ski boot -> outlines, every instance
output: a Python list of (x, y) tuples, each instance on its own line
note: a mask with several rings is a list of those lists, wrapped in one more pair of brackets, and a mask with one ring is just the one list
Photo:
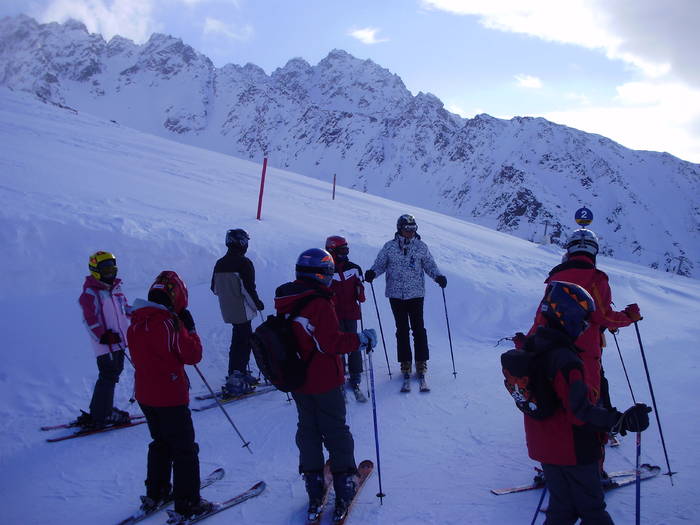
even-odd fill
[(346, 517), (349, 507), (355, 496), (359, 482), (356, 472), (348, 473), (334, 474), (333, 479), (334, 490), (336, 495), (335, 502), (335, 507), (333, 515), (333, 523), (339, 522)]
[(118, 426), (128, 424), (130, 423), (130, 414), (126, 411), (120, 410), (113, 406), (112, 412), (105, 420), (105, 424), (113, 426)]
[(420, 392), (430, 392), (430, 388), (427, 384), (426, 378), (427, 370), (427, 361), (416, 361), (416, 374), (419, 382), (419, 386)]
[(305, 485), (309, 500), (309, 504), (307, 514), (307, 522), (314, 523), (319, 520), (323, 509), (324, 499), (324, 479), (323, 472), (319, 471), (314, 471), (312, 472), (307, 472), (303, 474)]
[(169, 517), (167, 521), (168, 524), (173, 525), (182, 524), (206, 514), (210, 512), (214, 509), (215, 504), (207, 500), (200, 498), (196, 503), (188, 502), (180, 504), (176, 503), (176, 510), (168, 510)]
[(147, 496), (140, 496), (141, 502), (140, 510), (146, 515), (155, 511), (160, 507), (172, 501), (172, 495), (171, 488), (169, 485), (159, 490), (153, 490), (147, 489)]
[(409, 361), (405, 361), (400, 363), (401, 368), (401, 372), (403, 375), (403, 382), (401, 392), (410, 392), (411, 390), (410, 378), (412, 366), (412, 363)]
[(93, 420), (90, 414), (82, 410), (81, 409), (81, 414), (73, 421), (70, 424), (71, 427), (81, 427), (82, 429), (86, 429), (91, 428), (93, 424)]
[(250, 393), (254, 391), (254, 387), (252, 386), (246, 381), (244, 373), (243, 373), (235, 369), (232, 374), (228, 376), (225, 384), (222, 388), (222, 393), (224, 398), (237, 397)]

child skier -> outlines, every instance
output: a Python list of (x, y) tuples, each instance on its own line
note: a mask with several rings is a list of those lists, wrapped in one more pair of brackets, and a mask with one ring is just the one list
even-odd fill
[(523, 350), (543, 356), (539, 362), (558, 399), (558, 405), (552, 415), (542, 420), (525, 415), (525, 429), (528, 452), (532, 459), (541, 462), (546, 484), (550, 497), (546, 525), (570, 525), (579, 518), (585, 523), (609, 525), (613, 523), (605, 508), (604, 495), (600, 480), (599, 461), (601, 457), (600, 434), (610, 432), (643, 431), (648, 427), (651, 408), (643, 404), (637, 404), (623, 413), (592, 403), (586, 375), (588, 371), (580, 355), (582, 350), (573, 344), (585, 329), (596, 308), (593, 298), (584, 288), (573, 283), (554, 281), (548, 283), (539, 311), (546, 323), (525, 340)]
[(213, 505), (200, 497), (199, 450), (189, 408), (189, 381), (184, 369), (185, 364), (195, 365), (202, 359), (202, 346), (191, 313), (187, 310), (188, 294), (185, 284), (174, 271), (163, 271), (158, 276), (148, 292), (148, 301), (137, 300), (134, 306), (132, 323), (127, 335), (135, 370), (135, 395), (146, 418), (152, 439), (148, 449), (146, 487), (146, 496), (142, 496), (142, 509), (147, 512), (156, 508), (164, 502), (173, 499), (175, 511), (184, 521), (210, 511)]
[(257, 380), (250, 375), (247, 370), (251, 350), (250, 339), (252, 332), (251, 322), (259, 310), (264, 310), (264, 305), (258, 296), (255, 281), (255, 269), (250, 259), (245, 256), (250, 238), (245, 230), (239, 229), (227, 230), (225, 241), (228, 252), (216, 262), (212, 275), (211, 290), (218, 297), (222, 316), (225, 323), (232, 323), (232, 335), (229, 353), (228, 374), (223, 390), (228, 396), (238, 396), (252, 391)]
[[(362, 280), (362, 268), (348, 259), (349, 247), (345, 238), (341, 236), (331, 236), (326, 239), (326, 250), (332, 255), (335, 267), (332, 283), (330, 287), (334, 295), (334, 304), (336, 313), (339, 320), (339, 324), (341, 332), (357, 333), (358, 322), (361, 318), (360, 303), (365, 302), (365, 295)], [(347, 357), (349, 376), (348, 383), (358, 401), (367, 401), (360, 388), (361, 376), (363, 369), (361, 352), (351, 352)]]
[(291, 314), (297, 302), (311, 296), (315, 298), (304, 306), (294, 320), (293, 331), (303, 358), (307, 363), (306, 381), (301, 388), (292, 393), (298, 412), (296, 442), (299, 449), (299, 471), (304, 477), (309, 500), (308, 520), (313, 521), (320, 514), (324, 489), (323, 470), (324, 466), (323, 445), (328, 449), (336, 498), (334, 519), (341, 519), (346, 513), (357, 487), (357, 471), (354, 455), (354, 439), (345, 421), (346, 411), (342, 390), (344, 375), (340, 355), (365, 349), (369, 351), (376, 345), (376, 332), (368, 328), (358, 334), (339, 331), (337, 318), (331, 300), (330, 284), (334, 273), (334, 264), (331, 255), (323, 249), (308, 249), (299, 256), (296, 266), (296, 280), (282, 285), (276, 289), (275, 306), (278, 313)]
[(96, 357), (99, 374), (95, 384), (90, 406), (90, 413), (81, 415), (77, 421), (80, 426), (87, 429), (98, 429), (110, 425), (126, 424), (130, 421), (128, 412), (120, 410), (113, 406), (115, 386), (123, 369), (126, 344), (126, 334), (129, 324), (130, 307), (121, 287), (121, 280), (117, 278), (118, 270), (115, 257), (111, 252), (99, 251), (91, 255), (89, 259), (90, 274), (86, 277), (79, 300), (84, 322), (92, 339), (92, 344)]

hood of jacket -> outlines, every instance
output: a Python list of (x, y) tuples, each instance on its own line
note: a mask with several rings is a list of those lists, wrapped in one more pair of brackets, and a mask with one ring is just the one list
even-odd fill
[(320, 295), (329, 298), (333, 295), (329, 287), (303, 280), (297, 280), (284, 284), (277, 288), (275, 295), (275, 309), (280, 313), (286, 314), (291, 312), (297, 300), (308, 295)]

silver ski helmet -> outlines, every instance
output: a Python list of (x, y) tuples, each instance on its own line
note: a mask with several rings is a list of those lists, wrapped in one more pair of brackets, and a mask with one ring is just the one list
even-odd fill
[(407, 214), (402, 214), (397, 220), (396, 228), (399, 233), (404, 230), (413, 231), (417, 231), (417, 224), (415, 219), (413, 215)]
[(335, 268), (332, 256), (325, 250), (318, 248), (312, 248), (301, 253), (298, 258), (296, 265), (296, 275), (297, 279), (313, 280), (325, 286), (329, 286), (332, 280)]
[(572, 341), (578, 338), (588, 326), (588, 318), (595, 309), (595, 303), (589, 292), (579, 285), (563, 281), (553, 281), (547, 284), (544, 296), (540, 304), (540, 310), (543, 316), (548, 319), (550, 326), (566, 333)]
[(599, 245), (597, 236), (593, 231), (585, 228), (580, 228), (573, 232), (567, 241), (566, 247), (568, 255), (578, 252), (583, 252), (591, 255), (595, 257), (599, 250)]

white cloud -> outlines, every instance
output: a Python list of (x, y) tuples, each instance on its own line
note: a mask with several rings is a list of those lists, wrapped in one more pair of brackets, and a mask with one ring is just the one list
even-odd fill
[(241, 27), (237, 27), (233, 24), (228, 24), (215, 18), (207, 17), (205, 20), (203, 31), (205, 35), (220, 35), (232, 40), (244, 41), (249, 39), (253, 35), (254, 31), (252, 26), (247, 24)]
[(523, 74), (518, 74), (520, 75), (515, 75), (516, 82), (519, 87), (531, 88), (532, 89), (540, 89), (543, 85), (541, 80), (537, 77)]
[(133, 40), (138, 43), (144, 42), (157, 27), (152, 19), (153, 3), (148, 0), (115, 0), (109, 3), (103, 0), (52, 0), (38, 18), (43, 22), (64, 22), (70, 18), (78, 20), (84, 23), (90, 32), (102, 34), (104, 38), (108, 40), (115, 35), (120, 35)]
[(483, 26), (494, 29), (531, 35), (545, 40), (577, 45), (591, 49), (602, 49), (609, 58), (622, 60), (637, 67), (650, 78), (657, 78), (672, 71), (700, 86), (700, 71), (696, 66), (696, 55), (700, 45), (700, 33), (697, 28), (700, 11), (700, 3), (695, 0), (676, 0), (667, 3), (656, 0), (613, 1), (597, 0), (530, 0), (526, 2), (519, 0), (422, 0), (424, 6), (457, 14), (478, 16)]
[(351, 30), (348, 33), (348, 34), (363, 43), (368, 45), (375, 44), (388, 41), (388, 38), (377, 38), (377, 33), (381, 30), (378, 28), (368, 27), (366, 28)]
[(700, 163), (700, 142), (697, 138), (697, 128), (700, 121), (700, 91), (679, 82), (673, 83), (664, 83), (656, 81), (628, 83), (618, 87), (614, 105), (589, 107), (569, 110), (548, 112), (542, 115), (546, 119), (590, 132), (601, 134), (630, 148), (669, 152), (685, 160)]
[(590, 105), (591, 103), (589, 97), (581, 93), (570, 92), (565, 94), (565, 98), (573, 101), (579, 104), (584, 105)]

